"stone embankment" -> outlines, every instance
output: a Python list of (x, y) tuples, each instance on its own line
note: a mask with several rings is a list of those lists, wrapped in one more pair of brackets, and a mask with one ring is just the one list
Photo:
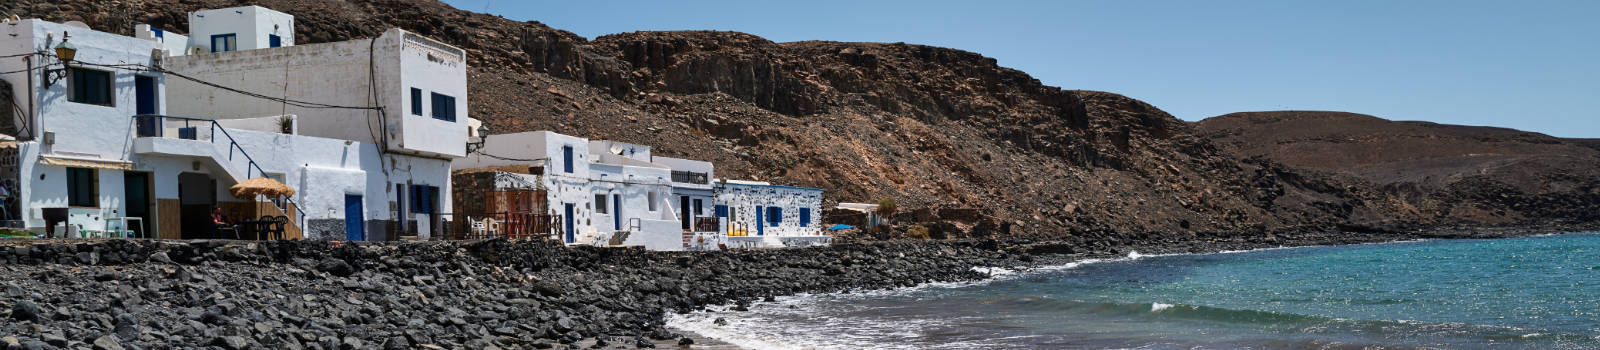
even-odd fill
[(664, 327), (665, 314), (729, 304), (736, 310), (783, 295), (868, 290), (987, 278), (981, 267), (1025, 268), (1083, 259), (1145, 254), (1210, 252), (1284, 246), (1351, 244), (1421, 238), (1493, 238), (1541, 232), (1573, 232), (1584, 227), (1553, 226), (1536, 229), (1487, 230), (1463, 228), (1423, 232), (1311, 232), (1282, 235), (1112, 235), (1104, 237), (1073, 237), (1045, 242), (979, 240), (842, 243), (820, 248), (701, 252), (656, 252), (624, 248), (566, 247), (554, 242), (494, 240), (471, 242), (347, 243), (300, 241), (249, 242), (104, 240), (100, 241), (0, 240), (0, 349), (157, 349), (190, 347), (304, 349), (602, 348), (675, 347), (695, 342)]
[(745, 305), (778, 295), (908, 286), (935, 281), (969, 280), (986, 277), (973, 267), (1024, 265), (1030, 257), (1003, 249), (997, 242), (923, 242), (854, 244), (823, 248), (689, 253), (650, 252), (636, 249), (570, 248), (543, 241), (442, 242), (333, 245), (327, 242), (117, 241), (0, 241), (0, 349), (134, 349), (188, 347), (315, 349), (514, 348), (557, 348), (581, 343), (596, 347), (676, 346), (693, 341), (664, 329), (664, 314), (716, 304)]

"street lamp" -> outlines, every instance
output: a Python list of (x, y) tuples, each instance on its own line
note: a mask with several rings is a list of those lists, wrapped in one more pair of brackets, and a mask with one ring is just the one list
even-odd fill
[(52, 70), (46, 70), (46, 87), (52, 86), (61, 79), (66, 77), (68, 67), (75, 58), (77, 48), (69, 42), (70, 36), (66, 31), (63, 31), (63, 41), (54, 48), (57, 58), (61, 61), (63, 68)]
[(469, 155), (482, 149), (485, 145), (489, 130), (486, 126), (480, 125), (477, 129), (477, 134), (478, 136), (476, 141), (471, 141), (467, 143), (467, 153)]

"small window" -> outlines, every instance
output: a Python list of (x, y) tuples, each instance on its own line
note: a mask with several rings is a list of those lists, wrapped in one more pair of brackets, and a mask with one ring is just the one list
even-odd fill
[(68, 206), (79, 207), (98, 207), (98, 188), (97, 173), (95, 169), (85, 168), (67, 168), (68, 192)]
[(699, 216), (703, 215), (703, 203), (701, 199), (693, 199), (693, 213), (695, 216)]
[(454, 97), (436, 93), (432, 93), (432, 117), (436, 119), (454, 122), (456, 120), (455, 115), (455, 101)]
[(799, 223), (801, 227), (806, 227), (810, 226), (811, 222), (811, 212), (810, 208), (801, 208), (799, 214)]
[(767, 207), (767, 219), (769, 222), (771, 227), (777, 227), (782, 221), (782, 208), (778, 207)]
[(68, 100), (72, 102), (108, 106), (113, 106), (114, 86), (113, 73), (106, 71), (78, 68), (71, 68), (68, 70), (69, 78)]
[(714, 213), (716, 217), (721, 217), (725, 218), (729, 216), (728, 206), (724, 205), (716, 205), (714, 208)]
[(211, 52), (215, 53), (220, 52), (237, 51), (236, 40), (236, 34), (221, 34), (211, 36)]
[(658, 211), (658, 207), (657, 203), (658, 199), (658, 194), (655, 192), (648, 192), (647, 194), (648, 206), (648, 210), (652, 212)]
[(605, 194), (594, 194), (594, 202), (595, 212), (599, 214), (608, 214), (607, 195)]
[(562, 146), (563, 158), (564, 172), (569, 174), (574, 172), (574, 161), (573, 146)]
[(273, 34), (268, 34), (269, 47), (273, 48), (282, 47), (281, 37), (277, 35)]
[(410, 88), (410, 94), (411, 98), (410, 102), (412, 114), (418, 116), (422, 116), (423, 112), (422, 91), (417, 88)]

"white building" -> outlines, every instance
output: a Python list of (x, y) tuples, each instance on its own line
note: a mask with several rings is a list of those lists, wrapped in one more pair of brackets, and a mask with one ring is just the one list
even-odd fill
[[(266, 172), (280, 174), (299, 191), (307, 217), (307, 237), (331, 239), (379, 239), (392, 232), (426, 238), (439, 231), (450, 207), (450, 160), (463, 155), (469, 126), (465, 51), (398, 28), (387, 31), (377, 38), (293, 46), (293, 17), (259, 7), (247, 6), (191, 13), (191, 38), (237, 37), (224, 51), (215, 46), (186, 55), (165, 58), (164, 69), (186, 78), (168, 80), (169, 115), (216, 119), (227, 125), (279, 115), (295, 115), (293, 129), (307, 141), (300, 147), (313, 147), (290, 155), (280, 164), (264, 165)], [(298, 158), (334, 157), (332, 163), (313, 162)], [(265, 150), (283, 149), (281, 144), (263, 146)]]
[[(640, 246), (654, 250), (715, 249), (721, 243), (742, 247), (774, 247), (825, 244), (830, 241), (820, 230), (821, 190), (731, 181), (732, 185), (711, 183), (712, 163), (651, 155), (649, 146), (584, 138), (543, 131), (488, 136), (481, 151), (455, 160), (452, 166), (459, 171), (496, 170), (515, 173), (498, 176), (490, 188), (457, 189), (463, 191), (501, 191), (503, 187), (536, 188), (543, 192), (545, 205), (534, 209), (563, 224), (552, 226), (552, 233), (570, 244)], [(506, 213), (458, 213), (457, 218), (470, 214), (476, 219), (506, 217)], [(773, 219), (758, 227), (755, 212), (773, 213)], [(538, 185), (524, 186), (500, 179), (521, 177)]]
[[(149, 165), (139, 163), (133, 147), (133, 115), (164, 112), (164, 74), (137, 69), (160, 59), (157, 42), (34, 19), (0, 24), (0, 63), (1, 79), (9, 88), (7, 112), (0, 129), (18, 139), (14, 163), (0, 164), (9, 178), (0, 181), (14, 197), (6, 206), (19, 225), (35, 231), (44, 231), (47, 211), (55, 222), (69, 215), (72, 226), (103, 230), (110, 218), (139, 217), (145, 219), (138, 231), (146, 232), (154, 226), (152, 218), (158, 198), (178, 198), (176, 182), (156, 182)], [(55, 55), (55, 49), (69, 34), (68, 43), (76, 48), (74, 61), (66, 64)]]
[(785, 247), (823, 245), (831, 243), (831, 236), (823, 234), (820, 219), (823, 189), (776, 185), (764, 182), (731, 180), (717, 182), (715, 215), (723, 220), (723, 229), (728, 245), (743, 247)]
[[(209, 213), (216, 207), (251, 218), (263, 215), (290, 217), (289, 238), (363, 240), (392, 239), (391, 233), (425, 238), (440, 231), (449, 206), (449, 161), (464, 154), (468, 124), (464, 51), (405, 31), (391, 30), (376, 38), (337, 43), (292, 46), (292, 18), (257, 7), (196, 12), (210, 23), (271, 30), (238, 30), (234, 47), (259, 49), (176, 56), (165, 48), (183, 45), (184, 37), (140, 25), (133, 38), (39, 20), (25, 20), (0, 26), (0, 71), (0, 90), (20, 112), (0, 113), (0, 131), (17, 137), (16, 148), (0, 148), (0, 159), (17, 159), (0, 166), (0, 185), (15, 198), (2, 202), (21, 226), (36, 231), (71, 227), (73, 232), (118, 230), (124, 217), (140, 218), (131, 225), (146, 236), (169, 238), (214, 238)], [(298, 191), (290, 198), (235, 198), (227, 191), (232, 184), (254, 177), (273, 177)], [(52, 53), (67, 32), (77, 58), (64, 66)], [(192, 33), (227, 30), (191, 28)], [(222, 20), (230, 13), (249, 16)]]
[[(671, 201), (670, 168), (648, 162), (650, 149), (645, 146), (606, 141), (597, 141), (545, 131), (489, 135), (481, 151), (454, 161), (454, 169), (503, 168), (537, 169), (529, 172), (546, 192), (545, 207), (536, 209), (559, 220), (556, 234), (566, 243), (598, 245), (632, 245), (654, 250), (682, 250), (684, 236)], [(475, 220), (505, 213), (476, 213)]]

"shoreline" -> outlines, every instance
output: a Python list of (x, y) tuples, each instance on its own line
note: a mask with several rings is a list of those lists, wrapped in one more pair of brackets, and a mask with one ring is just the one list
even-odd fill
[[(1423, 239), (1501, 238), (1590, 231), (1586, 228), (1562, 227), (1555, 229), (1505, 229), (1465, 232), (1325, 233), (1137, 238), (1130, 237), (1074, 237), (1051, 241), (997, 240), (848, 242), (829, 247), (774, 250), (691, 252), (656, 252), (624, 248), (568, 247), (545, 241), (347, 243), (337, 247), (325, 242), (66, 240), (0, 239), (0, 286), (11, 300), (0, 302), (0, 318), (17, 320), (0, 326), (0, 337), (13, 336), (19, 342), (47, 342), (58, 347), (87, 346), (99, 340), (142, 346), (173, 344), (270, 347), (419, 347), (586, 348), (600, 342), (600, 348), (675, 347), (687, 337), (693, 348), (738, 348), (690, 329), (667, 329), (666, 315), (723, 307), (736, 310), (781, 296), (888, 290), (940, 283), (984, 281), (995, 277), (982, 269), (1001, 268), (1022, 272), (1093, 259), (1119, 259), (1129, 255), (1202, 254), (1274, 248), (1379, 243)], [(18, 306), (24, 299), (36, 305), (33, 317), (17, 318)], [(38, 323), (79, 325), (63, 328), (33, 326)], [(118, 324), (105, 329), (95, 324)]]

